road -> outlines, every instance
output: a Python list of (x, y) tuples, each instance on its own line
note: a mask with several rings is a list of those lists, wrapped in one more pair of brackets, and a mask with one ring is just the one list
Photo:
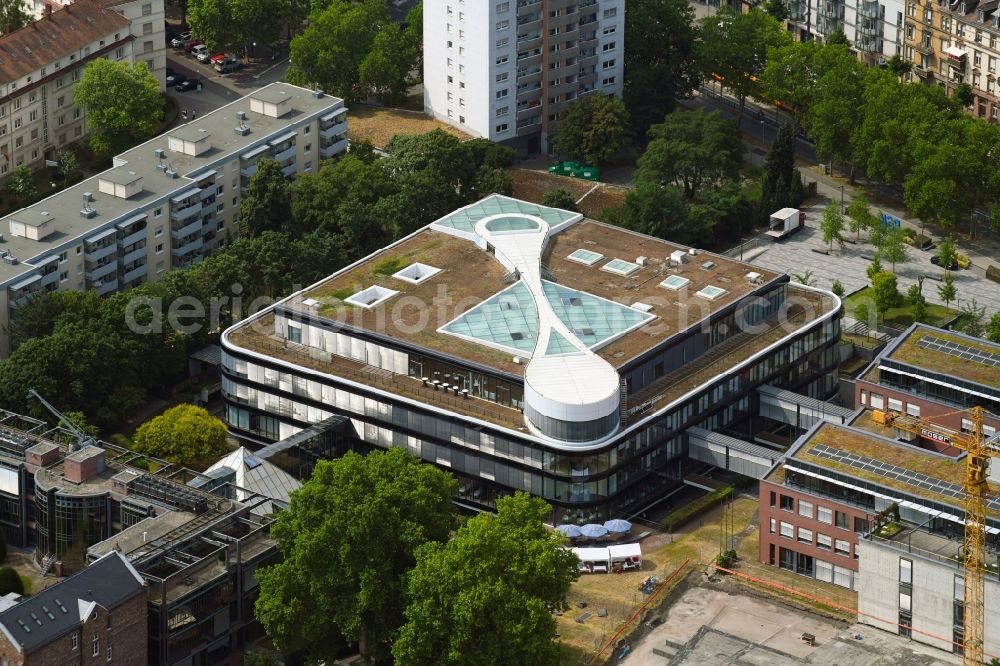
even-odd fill
[(287, 58), (276, 62), (252, 60), (248, 66), (238, 72), (224, 75), (217, 73), (209, 66), (199, 62), (193, 57), (180, 50), (168, 49), (167, 66), (175, 71), (188, 77), (195, 77), (203, 82), (203, 90), (179, 93), (168, 87), (168, 93), (177, 99), (181, 110), (203, 115), (248, 94), (261, 87), (270, 83), (283, 80), (288, 66)]

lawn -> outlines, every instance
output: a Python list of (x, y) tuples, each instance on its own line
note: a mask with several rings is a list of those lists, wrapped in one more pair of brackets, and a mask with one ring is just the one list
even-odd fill
[(623, 187), (594, 182), (528, 169), (512, 168), (511, 173), (514, 183), (513, 197), (541, 204), (547, 192), (558, 189), (563, 189), (570, 193), (577, 202), (581, 212), (589, 218), (601, 220), (603, 209), (621, 206), (629, 189)]
[[(903, 329), (914, 323), (911, 308), (907, 303), (899, 307), (890, 308), (881, 319), (881, 323), (894, 328)], [(928, 302), (925, 323), (935, 326), (942, 326), (948, 323), (958, 316), (959, 312), (941, 305)], [(867, 287), (843, 299), (847, 316), (854, 317), (854, 309), (860, 303), (867, 303), (870, 313), (874, 314), (875, 306), (871, 288)]]

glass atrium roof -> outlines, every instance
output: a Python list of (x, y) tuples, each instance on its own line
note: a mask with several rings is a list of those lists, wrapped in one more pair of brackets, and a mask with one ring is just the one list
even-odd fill
[(474, 226), (481, 220), (486, 217), (508, 213), (517, 213), (538, 216), (551, 226), (557, 225), (579, 216), (573, 213), (518, 200), (495, 194), (474, 204), (456, 211), (438, 220), (434, 224), (469, 233), (474, 233)]
[[(522, 282), (518, 282), (486, 300), (443, 327), (441, 331), (479, 340), (491, 346), (500, 346), (519, 352), (532, 353), (538, 337), (538, 316), (529, 290)], [(654, 317), (649, 314), (640, 312), (624, 305), (543, 280), (543, 291), (554, 313), (585, 345), (592, 348)], [(550, 355), (578, 351), (563, 336), (552, 330), (545, 354)]]

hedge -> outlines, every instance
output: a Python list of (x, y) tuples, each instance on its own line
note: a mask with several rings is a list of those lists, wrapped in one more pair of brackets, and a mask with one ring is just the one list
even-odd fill
[(986, 277), (991, 280), (995, 282), (1000, 283), (1000, 268), (995, 267), (997, 266), (989, 265), (986, 272)]
[(679, 527), (730, 497), (733, 493), (733, 487), (727, 486), (699, 498), (671, 513), (663, 519), (661, 526), (664, 532), (673, 532)]

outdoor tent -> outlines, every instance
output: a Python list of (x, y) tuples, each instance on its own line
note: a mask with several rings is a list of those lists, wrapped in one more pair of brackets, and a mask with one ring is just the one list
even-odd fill
[(637, 543), (628, 544), (613, 545), (608, 548), (610, 561), (612, 566), (627, 563), (641, 565), (642, 559), (641, 546)]
[(601, 570), (607, 573), (610, 569), (610, 560), (609, 549), (606, 547), (598, 548), (574, 548), (570, 550), (581, 560), (581, 568), (588, 571)]

